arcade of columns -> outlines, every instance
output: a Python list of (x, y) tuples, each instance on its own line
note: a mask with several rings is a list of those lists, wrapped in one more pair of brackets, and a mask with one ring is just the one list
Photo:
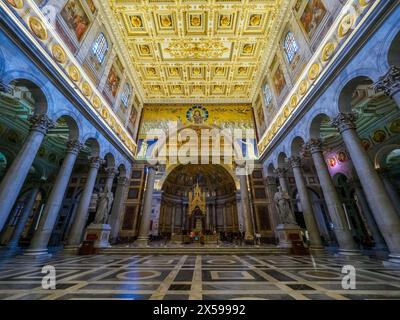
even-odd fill
[[(56, 125), (46, 115), (35, 115), (30, 118), (31, 126), (30, 132), (19, 153), (4, 176), (0, 186), (0, 230), (4, 227), (10, 212), (21, 190), (38, 151), (48, 131)], [(77, 140), (69, 140), (67, 144), (65, 156), (50, 193), (38, 227), (29, 247), (25, 252), (25, 255), (38, 256), (47, 254), (47, 246), (54, 228), (78, 154), (82, 150), (83, 144)], [(68, 246), (78, 247), (81, 243), (88, 215), (90, 202), (92, 197), (98, 172), (101, 167), (107, 162), (94, 154), (88, 158), (90, 169), (88, 173), (85, 186), (79, 203), (68, 239)], [(112, 207), (109, 221), (112, 226), (111, 239), (116, 239), (121, 221), (121, 214), (125, 200), (129, 179), (121, 174), (117, 180), (116, 196)], [(8, 245), (9, 249), (15, 249), (18, 245), (18, 241), (24, 229), (39, 191), (39, 184), (30, 191), (26, 205), (18, 221)], [(112, 167), (106, 167), (105, 171), (107, 176), (105, 185), (111, 190), (114, 179), (119, 171)]]
[[(400, 219), (398, 211), (387, 192), (383, 182), (364, 149), (356, 130), (356, 116), (351, 113), (339, 113), (332, 123), (338, 130), (353, 162), (359, 181), (355, 181), (356, 191), (363, 206), (368, 205), (372, 213), (365, 209), (366, 219), (377, 244), (382, 244), (382, 236), (389, 251), (390, 261), (400, 262)], [(31, 124), (30, 133), (17, 156), (6, 173), (0, 185), (0, 228), (4, 227), (7, 218), (21, 190), (30, 168), (45, 136), (50, 128), (54, 127), (54, 123), (45, 115), (36, 115), (30, 118)], [(42, 219), (29, 248), (26, 252), (27, 255), (38, 255), (47, 253), (47, 244), (57, 218), (74, 164), (82, 147), (80, 141), (72, 140), (68, 142), (66, 154), (47, 202)], [(318, 175), (331, 220), (334, 222), (334, 230), (342, 254), (358, 254), (358, 249), (351, 235), (339, 197), (333, 183), (323, 156), (322, 139), (312, 139), (306, 143)], [(80, 245), (84, 231), (90, 201), (99, 169), (105, 162), (97, 156), (89, 157), (90, 168), (85, 186), (68, 239), (67, 247), (76, 247)], [(302, 163), (300, 155), (287, 159), (293, 171), (308, 232), (309, 232), (311, 249), (317, 252), (323, 249), (311, 201), (301, 167)], [(149, 165), (142, 217), (137, 244), (141, 246), (148, 244), (151, 211), (156, 171), (156, 167)], [(121, 212), (128, 183), (128, 178), (121, 175), (118, 179), (118, 185), (110, 219), (112, 227), (111, 239), (115, 239), (119, 231)], [(254, 240), (254, 229), (250, 207), (247, 180), (246, 176), (239, 176), (244, 227), (246, 240)], [(384, 90), (396, 103), (400, 108), (400, 75), (399, 68), (392, 67), (387, 75), (376, 84), (377, 90)], [(9, 245), (15, 246), (26, 222), (29, 209), (24, 211)], [(288, 190), (284, 168), (278, 168), (277, 173), (282, 190)], [(116, 168), (107, 168), (107, 185), (111, 186), (117, 172)], [(32, 205), (34, 197), (37, 193), (37, 188), (31, 191), (28, 203)], [(270, 182), (268, 189), (276, 187)], [(360, 186), (369, 192), (361, 192)]]
[[(363, 207), (369, 206), (372, 212), (365, 208), (366, 219), (378, 248), (382, 245), (382, 236), (386, 243), (389, 253), (390, 261), (400, 263), (400, 218), (397, 211), (386, 190), (380, 176), (374, 167), (366, 152), (356, 131), (356, 116), (352, 113), (339, 113), (331, 124), (336, 127), (341, 136), (353, 162), (359, 181), (354, 181), (359, 198)], [(323, 141), (319, 139), (312, 139), (306, 143), (306, 147), (309, 151), (316, 169), (327, 206), (329, 214), (334, 226), (334, 231), (339, 244), (339, 252), (343, 254), (352, 255), (360, 254), (358, 247), (352, 237), (339, 196), (331, 178), (323, 153)], [(310, 240), (310, 249), (316, 253), (323, 251), (323, 247), (317, 225), (311, 200), (302, 171), (302, 160), (300, 155), (287, 159), (293, 171)], [(150, 167), (145, 196), (145, 200), (138, 241), (142, 245), (147, 245), (148, 239), (148, 232), (150, 225), (151, 203), (154, 187), (156, 168)], [(392, 67), (388, 73), (379, 82), (375, 84), (378, 90), (382, 90), (393, 99), (400, 108), (400, 75), (399, 68)], [(247, 180), (245, 175), (239, 176), (245, 234), (246, 240), (254, 240), (254, 228), (251, 216)], [(287, 170), (279, 167), (276, 171), (282, 190), (289, 191), (285, 175)], [(267, 186), (269, 196), (276, 187), (273, 180), (267, 180), (271, 182)], [(359, 186), (368, 191), (363, 193)]]

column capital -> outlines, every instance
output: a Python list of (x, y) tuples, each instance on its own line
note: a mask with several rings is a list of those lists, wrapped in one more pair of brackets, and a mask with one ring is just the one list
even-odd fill
[(322, 153), (324, 148), (324, 143), (322, 139), (311, 138), (306, 144), (306, 148), (311, 154), (318, 153)]
[(278, 178), (284, 178), (286, 177), (287, 169), (283, 168), (278, 168), (273, 171), (277, 174)]
[(114, 177), (120, 172), (114, 167), (108, 167), (104, 169), (108, 178)]
[(66, 145), (67, 145), (67, 153), (72, 153), (77, 154), (81, 151), (84, 146), (85, 145), (78, 140), (69, 140)]
[(343, 133), (345, 131), (353, 129), (356, 129), (356, 125), (357, 115), (354, 113), (339, 113), (335, 119), (331, 122), (332, 126), (336, 127), (338, 129), (339, 133)]
[(48, 130), (55, 127), (55, 122), (49, 118), (46, 114), (33, 114), (35, 115), (31, 115), (28, 119), (31, 124), (31, 128), (30, 126), (31, 131), (36, 131), (40, 132), (45, 135), (46, 133), (47, 135)]
[(298, 168), (302, 167), (302, 161), (301, 157), (297, 156), (293, 156), (288, 159), (289, 161), (289, 165), (293, 168)]
[(129, 183), (129, 179), (126, 177), (118, 177), (117, 182), (118, 185), (121, 186), (127, 186)]
[(93, 157), (89, 157), (89, 164), (91, 168), (99, 169), (100, 167), (104, 162), (104, 160), (99, 157), (95, 156)]
[(388, 71), (384, 76), (380, 77), (378, 81), (377, 82), (373, 84), (373, 87), (376, 92), (384, 92), (384, 94), (390, 97), (391, 97), (396, 93), (400, 91), (400, 68), (395, 66), (391, 66)]

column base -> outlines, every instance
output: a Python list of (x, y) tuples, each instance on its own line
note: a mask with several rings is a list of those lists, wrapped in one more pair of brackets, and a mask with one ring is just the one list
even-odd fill
[(22, 256), (20, 256), (20, 257), (36, 259), (50, 259), (52, 256), (53, 255), (48, 252), (47, 248), (43, 249), (28, 249), (24, 252)]
[(388, 261), (390, 263), (400, 267), (400, 254), (389, 254)]
[(19, 242), (10, 242), (6, 245), (6, 249), (9, 250), (14, 250), (19, 248)]
[(148, 247), (149, 245), (149, 237), (138, 237), (138, 239), (134, 242), (135, 246), (140, 247)]
[(359, 250), (355, 249), (339, 249), (338, 252), (339, 255), (348, 256), (361, 256), (362, 254), (363, 253)]

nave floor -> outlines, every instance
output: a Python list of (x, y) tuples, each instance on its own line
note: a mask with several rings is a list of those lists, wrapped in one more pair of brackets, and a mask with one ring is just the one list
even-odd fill
[[(181, 256), (165, 255), (103, 255), (84, 257), (59, 255), (46, 262), (37, 262), (23, 258), (0, 260), (0, 299), (44, 299), (48, 300), (65, 299), (143, 299), (164, 300), (195, 299), (214, 300), (247, 299), (327, 300), (338, 299), (342, 300), (353, 299), (400, 299), (400, 268), (382, 266), (382, 261), (362, 257), (347, 259), (330, 255), (320, 257), (276, 255), (215, 256), (185, 255)], [(44, 265), (50, 265), (56, 268), (57, 281), (56, 290), (45, 290), (41, 288), (42, 275), (41, 270)], [(341, 273), (343, 265), (353, 265), (356, 269), (356, 290), (343, 290), (341, 285), (343, 274)]]

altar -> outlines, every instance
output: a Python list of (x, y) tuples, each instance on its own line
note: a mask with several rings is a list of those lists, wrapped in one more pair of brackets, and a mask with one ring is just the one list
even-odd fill
[(189, 202), (188, 210), (186, 213), (186, 219), (190, 222), (188, 223), (189, 229), (189, 234), (175, 234), (171, 235), (171, 242), (178, 244), (197, 244), (201, 245), (210, 244), (217, 244), (219, 239), (219, 235), (215, 234), (211, 234), (210, 230), (207, 230), (206, 217), (206, 195), (197, 183), (193, 191), (194, 192), (189, 192), (188, 198)]

